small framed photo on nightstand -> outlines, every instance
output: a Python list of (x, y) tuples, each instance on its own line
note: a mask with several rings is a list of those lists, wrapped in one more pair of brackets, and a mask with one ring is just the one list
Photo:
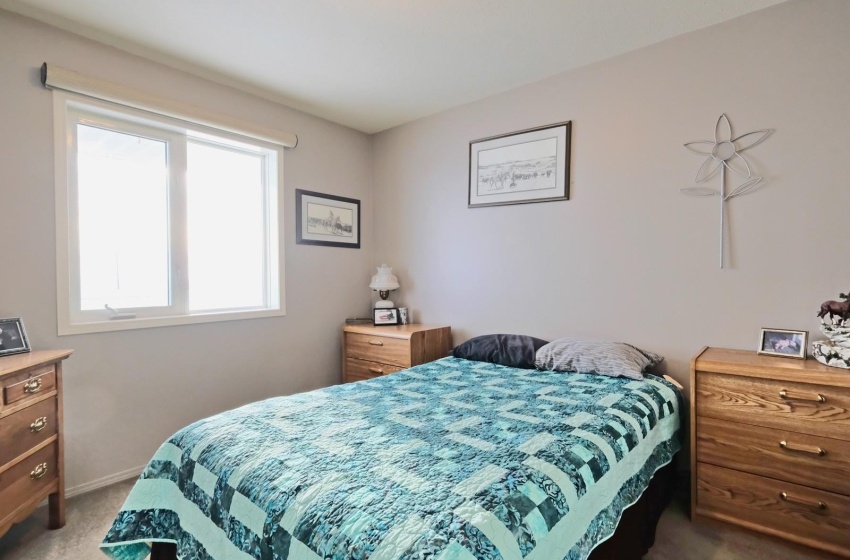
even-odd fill
[(758, 354), (768, 355), (801, 359), (806, 359), (808, 332), (791, 330), (762, 328), (761, 331), (758, 350)]
[(395, 325), (399, 325), (399, 312), (398, 308), (374, 308), (374, 326)]

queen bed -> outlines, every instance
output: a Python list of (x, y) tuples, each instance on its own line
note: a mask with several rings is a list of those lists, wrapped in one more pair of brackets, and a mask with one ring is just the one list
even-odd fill
[(449, 357), (376, 379), (258, 402), (196, 422), (180, 431), (160, 447), (127, 498), (100, 548), (114, 560), (168, 559), (231, 560), (389, 560), (412, 559), (457, 560), (573, 560), (640, 557), (651, 544), (679, 440), (681, 397), (677, 387), (663, 378), (648, 376), (643, 380), (517, 368)]

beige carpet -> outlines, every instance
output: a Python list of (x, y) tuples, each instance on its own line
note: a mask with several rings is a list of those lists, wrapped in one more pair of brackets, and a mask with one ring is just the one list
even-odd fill
[[(0, 560), (98, 560), (105, 557), (98, 551), (98, 545), (110, 526), (112, 518), (122, 504), (133, 483), (128, 481), (68, 500), (67, 526), (57, 531), (46, 530), (47, 515), (44, 507), (26, 521), (12, 528), (0, 541)], [(798, 560), (831, 558), (727, 526), (691, 524), (680, 500), (668, 507), (660, 523), (655, 546), (644, 560)]]

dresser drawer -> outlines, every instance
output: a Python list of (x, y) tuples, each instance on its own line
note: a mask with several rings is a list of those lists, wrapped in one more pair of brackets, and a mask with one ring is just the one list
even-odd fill
[(0, 521), (17, 507), (48, 487), (56, 481), (58, 477), (56, 461), (56, 443), (47, 446), (4, 472), (0, 473)]
[(409, 339), (403, 339), (356, 333), (345, 333), (346, 341), (345, 345), (346, 351), (346, 357), (394, 365), (400, 368), (407, 368), (411, 366), (410, 343)]
[(850, 496), (850, 442), (841, 440), (748, 425), (705, 417), (699, 417), (696, 439), (697, 461), (735, 469), (772, 478), (796, 483)]
[(702, 463), (697, 464), (697, 513), (728, 521), (734, 521), (746, 527), (805, 544), (831, 551), (846, 557), (850, 556), (850, 497), (840, 495)]
[(749, 424), (840, 439), (847, 439), (850, 434), (850, 389), (838, 387), (770, 380), (701, 372), (696, 381), (697, 415), (729, 420)]
[(403, 368), (377, 363), (350, 358), (346, 358), (346, 376), (350, 379), (357, 378), (357, 380), (368, 379), (401, 371)]
[(52, 365), (25, 372), (7, 377), (3, 382), (3, 404), (7, 406), (14, 404), (22, 404), (27, 400), (32, 399), (43, 393), (53, 390), (56, 386), (56, 377), (54, 365)]
[(0, 467), (11, 461), (30, 449), (57, 434), (57, 400), (55, 396), (19, 411), (0, 420)]

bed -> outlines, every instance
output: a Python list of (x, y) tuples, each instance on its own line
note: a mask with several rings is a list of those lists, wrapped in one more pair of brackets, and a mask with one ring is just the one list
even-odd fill
[[(258, 402), (196, 422), (177, 433), (160, 447), (132, 490), (100, 547), (114, 560), (141, 560), (153, 551), (152, 559), (249, 560), (393, 560), (406, 559), (471, 560), (476, 559), (579, 560), (600, 558), (604, 550), (632, 549), (638, 559), (650, 544), (671, 470), (669, 466), (679, 448), (681, 396), (674, 384), (653, 375), (642, 381), (594, 375), (520, 369), (449, 357), (376, 379)], [(622, 516), (633, 519), (614, 533)]]

